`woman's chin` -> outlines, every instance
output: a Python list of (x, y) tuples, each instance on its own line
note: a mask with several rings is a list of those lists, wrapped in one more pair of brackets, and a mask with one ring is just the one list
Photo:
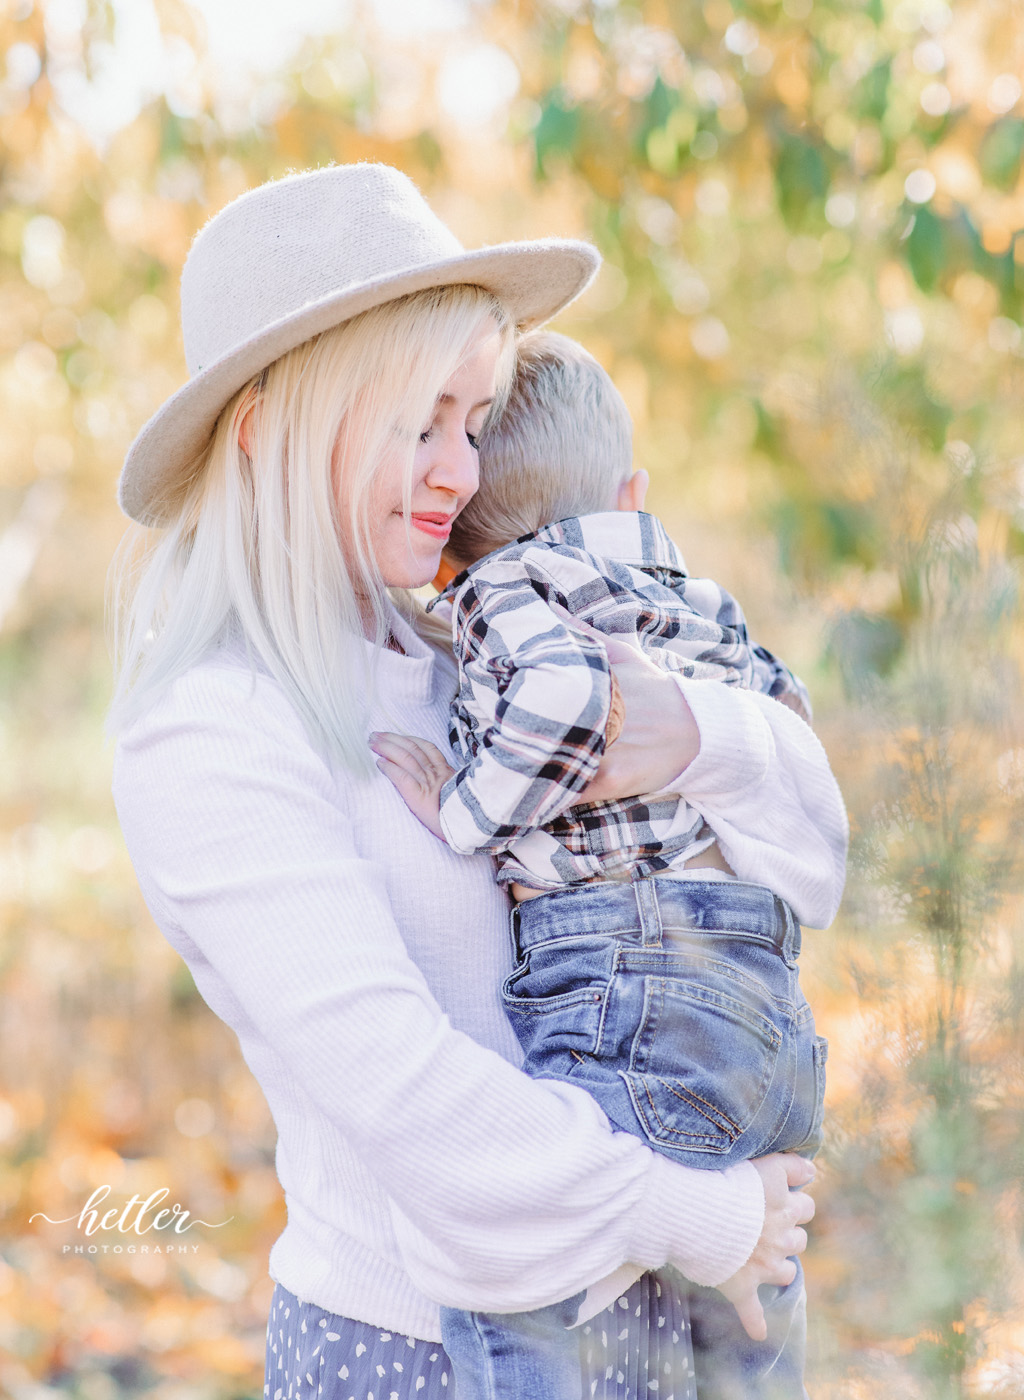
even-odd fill
[(389, 571), (386, 576), (388, 587), (406, 590), (415, 590), (425, 586), (433, 581), (440, 567), (440, 549), (430, 560), (410, 561)]

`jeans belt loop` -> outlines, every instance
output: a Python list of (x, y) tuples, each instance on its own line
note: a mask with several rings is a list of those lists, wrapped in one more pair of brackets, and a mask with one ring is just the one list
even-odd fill
[(788, 966), (795, 967), (801, 950), (801, 928), (788, 904), (779, 897), (775, 896), (776, 909), (781, 921), (782, 937), (780, 947), (780, 953)]
[(794, 967), (800, 955), (802, 944), (802, 932), (801, 925), (787, 905), (787, 908), (792, 925), (792, 959)]
[(663, 926), (655, 881), (648, 876), (632, 882), (641, 925), (642, 944), (646, 947), (650, 946), (661, 947), (663, 942)]

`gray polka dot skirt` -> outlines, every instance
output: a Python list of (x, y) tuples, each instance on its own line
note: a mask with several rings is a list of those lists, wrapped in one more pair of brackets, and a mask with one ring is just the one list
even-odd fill
[[(456, 1382), (449, 1360), (440, 1344), (412, 1338), (330, 1313), (276, 1285), (268, 1321), (264, 1400), (458, 1400)], [(584, 1400), (696, 1400), (685, 1285), (672, 1272), (645, 1275), (608, 1308), (579, 1328)]]

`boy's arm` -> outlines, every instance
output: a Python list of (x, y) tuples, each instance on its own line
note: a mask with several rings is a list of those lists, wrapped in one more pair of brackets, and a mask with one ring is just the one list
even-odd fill
[(516, 588), (480, 586), (459, 608), (458, 627), (472, 641), (463, 665), (462, 702), (474, 720), (467, 763), (443, 786), (440, 819), (447, 843), (461, 853), (504, 850), (515, 839), (546, 824), (573, 803), (595, 775), (614, 726), (614, 684), (603, 640), (577, 627), (549, 605), (545, 580), (525, 580)]
[[(458, 775), (440, 750), (431, 742), (418, 737), (386, 732), (375, 732), (370, 734), (370, 748), (378, 757), (377, 767), (396, 787), (412, 814), (439, 840), (446, 840), (440, 817), (443, 787)], [(625, 706), (620, 687), (614, 673), (610, 673), (611, 696), (609, 713), (604, 733), (604, 748), (615, 742), (622, 730), (625, 716)]]
[(752, 646), (753, 674), (751, 688), (779, 701), (794, 711), (810, 725), (813, 720), (813, 712), (809, 694), (802, 680), (793, 673), (772, 653), (760, 646)]
[(378, 766), (394, 783), (418, 819), (459, 853), (502, 851), (518, 837), (547, 823), (575, 801), (596, 773), (607, 744), (613, 741), (622, 723), (622, 708), (601, 635), (578, 627), (557, 600), (565, 600), (550, 579), (499, 566), (495, 578), (476, 578), (460, 592), (456, 611), (457, 645), (462, 654), (460, 709), (471, 718), (467, 763), (457, 772), (431, 743), (395, 735), (371, 735), (371, 746), (381, 761)]

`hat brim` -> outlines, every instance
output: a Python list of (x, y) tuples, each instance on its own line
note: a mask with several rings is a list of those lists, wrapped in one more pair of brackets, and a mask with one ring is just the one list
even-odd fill
[(213, 364), (200, 368), (181, 389), (171, 396), (138, 433), (126, 456), (119, 483), (119, 502), (125, 514), (146, 526), (166, 525), (169, 515), (166, 503), (175, 486), (201, 454), (225, 405), (247, 382), (283, 354), (311, 338), (363, 312), (400, 297), (430, 288), (467, 283), (485, 288), (507, 307), (520, 330), (535, 328), (555, 315), (590, 285), (600, 264), (600, 254), (589, 244), (571, 240), (551, 239), (491, 246), (356, 285), (301, 307)]

